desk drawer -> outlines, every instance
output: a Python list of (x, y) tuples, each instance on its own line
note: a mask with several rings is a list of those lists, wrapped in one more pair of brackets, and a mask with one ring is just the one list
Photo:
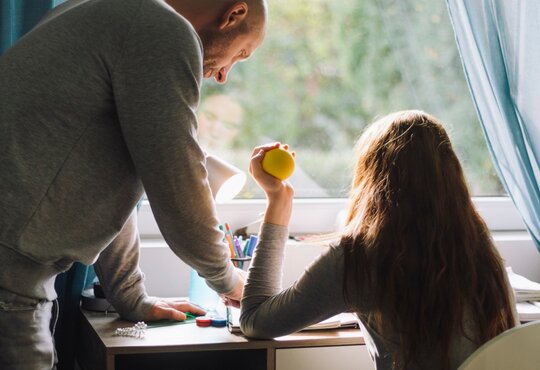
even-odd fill
[(351, 345), (348, 346), (310, 347), (303, 348), (285, 349), (276, 349), (276, 370), (372, 370), (374, 367), (365, 345)]

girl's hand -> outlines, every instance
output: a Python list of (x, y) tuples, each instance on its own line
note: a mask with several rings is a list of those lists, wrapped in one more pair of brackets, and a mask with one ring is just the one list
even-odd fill
[[(271, 150), (280, 147), (288, 151), (288, 145), (282, 145), (278, 142), (272, 144), (268, 144), (256, 147), (253, 151), (250, 163), (249, 173), (265, 193), (268, 200), (268, 204), (264, 219), (265, 222), (280, 225), (287, 226), (289, 222), (292, 209), (292, 201), (294, 193), (294, 189), (289, 182), (280, 180), (264, 171), (262, 167), (262, 161), (266, 153)], [(290, 153), (295, 156), (294, 152)]]

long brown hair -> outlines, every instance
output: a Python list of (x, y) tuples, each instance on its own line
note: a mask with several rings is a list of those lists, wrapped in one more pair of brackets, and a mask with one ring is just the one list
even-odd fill
[(491, 240), (487, 227), (473, 206), (461, 166), (442, 124), (435, 118), (421, 111), (403, 111), (386, 116), (369, 127), (357, 143), (357, 161), (350, 195), (351, 204), (341, 242), (346, 248), (344, 287), (345, 298), (350, 302), (354, 282), (366, 281), (373, 296), (373, 305), (368, 318), (379, 328), (387, 327), (398, 333), (401, 339), (401, 355), (404, 368), (426, 350), (441, 355), (441, 368), (448, 368), (451, 342), (456, 334), (465, 334), (463, 324), (465, 312), (469, 312), (477, 326), (475, 342), (480, 344), (515, 325), (508, 293), (503, 263)]

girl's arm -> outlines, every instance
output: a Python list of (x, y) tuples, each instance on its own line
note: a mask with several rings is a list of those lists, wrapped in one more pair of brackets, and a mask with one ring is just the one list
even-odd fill
[(343, 259), (341, 248), (330, 248), (310, 266), (294, 285), (282, 291), (281, 282), (285, 243), (288, 238), (288, 228), (292, 207), (293, 190), (290, 184), (279, 180), (267, 174), (262, 170), (261, 161), (267, 151), (277, 147), (277, 144), (259, 147), (254, 150), (250, 166), (250, 173), (265, 192), (268, 199), (268, 204), (259, 236), (259, 240), (249, 272), (241, 307), (241, 329), (248, 336), (263, 338), (270, 338), (294, 332), (346, 310), (342, 295)]

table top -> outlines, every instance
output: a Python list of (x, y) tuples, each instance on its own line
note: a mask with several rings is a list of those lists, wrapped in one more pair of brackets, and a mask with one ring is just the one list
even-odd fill
[(108, 314), (82, 310), (82, 313), (101, 341), (107, 353), (114, 354), (169, 352), (240, 349), (309, 347), (343, 345), (360, 345), (365, 343), (360, 329), (337, 329), (300, 332), (270, 340), (263, 340), (249, 339), (238, 333), (230, 333), (227, 328), (203, 327), (198, 327), (194, 321), (180, 324), (175, 324), (164, 326), (149, 326), (146, 330), (145, 337), (140, 339), (129, 337), (114, 336), (114, 332), (118, 328), (134, 326), (133, 322), (123, 320), (116, 314)]

